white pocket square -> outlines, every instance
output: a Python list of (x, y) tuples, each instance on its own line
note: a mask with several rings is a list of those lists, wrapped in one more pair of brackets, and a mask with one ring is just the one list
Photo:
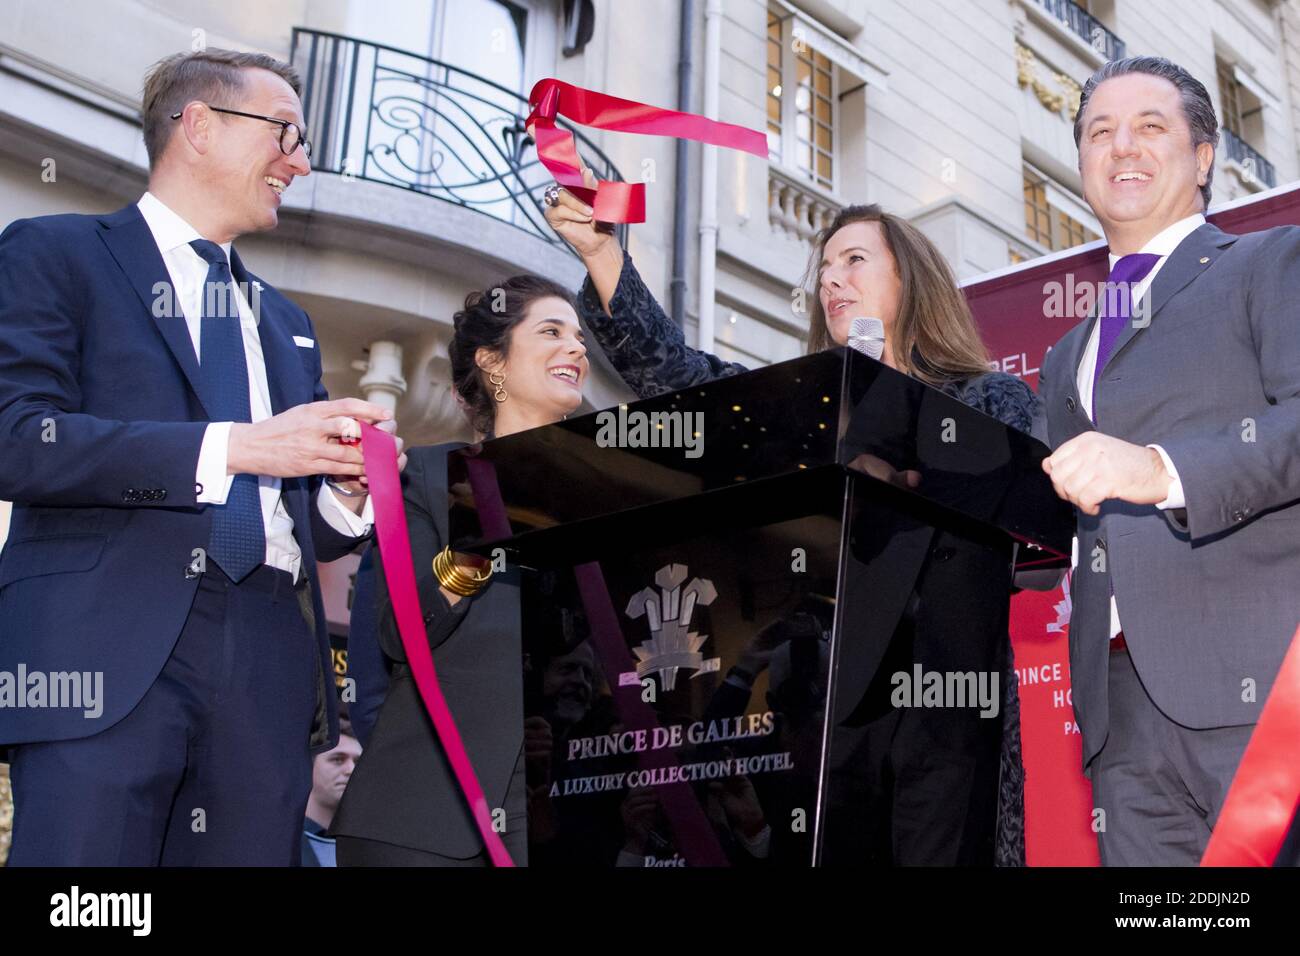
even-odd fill
[(306, 348), (311, 348), (315, 347), (314, 339), (302, 336), (294, 335), (293, 339), (296, 345)]

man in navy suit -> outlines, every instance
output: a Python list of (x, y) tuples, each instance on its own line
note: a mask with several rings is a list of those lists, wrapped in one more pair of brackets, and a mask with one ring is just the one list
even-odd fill
[(339, 441), (361, 420), (392, 425), (388, 411), (357, 399), (327, 400), (312, 323), (301, 309), (247, 271), (230, 244), (238, 235), (275, 228), (283, 190), (310, 170), (296, 73), (265, 55), (212, 50), (166, 58), (146, 78), (142, 115), (151, 176), (141, 201), (108, 216), (63, 215), (15, 221), (0, 236), (0, 497), (14, 502), (10, 534), (0, 557), (0, 747), (10, 746), (16, 812), (10, 865), (290, 865), (296, 862), (314, 755), (336, 745), (339, 721), (315, 562), (341, 557), (370, 534), (371, 513), (359, 450)]

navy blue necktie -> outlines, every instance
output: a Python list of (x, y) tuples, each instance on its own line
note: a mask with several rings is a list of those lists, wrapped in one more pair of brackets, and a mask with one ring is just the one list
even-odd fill
[[(200, 239), (190, 242), (191, 246), (209, 265), (201, 302), (200, 367), (201, 398), (213, 421), (251, 422), (251, 412), (248, 371), (232, 274), (224, 251), (215, 242)], [(214, 511), (208, 553), (232, 581), (238, 582), (264, 562), (266, 543), (257, 476), (239, 473), (234, 478), (225, 504), (209, 506)]]

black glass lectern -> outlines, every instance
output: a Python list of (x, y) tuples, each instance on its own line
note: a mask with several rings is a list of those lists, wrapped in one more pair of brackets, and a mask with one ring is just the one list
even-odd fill
[(1014, 568), (1062, 565), (1069, 551), (1074, 519), (1040, 469), (1046, 446), (944, 394), (851, 350), (837, 349), (465, 448), (449, 458), (452, 545), (521, 567), (529, 860), (532, 866), (739, 866), (992, 861), (1008, 608)]

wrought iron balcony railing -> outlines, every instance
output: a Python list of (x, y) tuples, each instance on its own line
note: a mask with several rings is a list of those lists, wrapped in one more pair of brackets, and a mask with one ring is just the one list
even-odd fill
[[(404, 188), (489, 215), (563, 249), (569, 248), (545, 223), (540, 197), (553, 180), (537, 158), (523, 124), (528, 112), (526, 98), (492, 81), (427, 57), (337, 34), (293, 28), (291, 58), (303, 77), (303, 109), (313, 149), (313, 169)], [(573, 129), (582, 158), (602, 180), (620, 180), (618, 169), (587, 137)], [(626, 226), (619, 226), (618, 241), (626, 243)]]
[(1230, 161), (1235, 161), (1241, 169), (1242, 178), (1249, 182), (1256, 181), (1271, 189), (1276, 186), (1276, 167), (1244, 140), (1225, 126), (1221, 131), (1227, 156)]
[(1125, 43), (1115, 34), (1104, 26), (1086, 10), (1071, 0), (1037, 0), (1051, 16), (1060, 21), (1070, 30), (1082, 39), (1108, 61), (1123, 59), (1126, 51)]

